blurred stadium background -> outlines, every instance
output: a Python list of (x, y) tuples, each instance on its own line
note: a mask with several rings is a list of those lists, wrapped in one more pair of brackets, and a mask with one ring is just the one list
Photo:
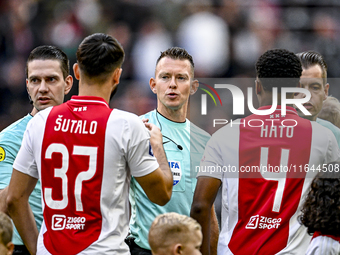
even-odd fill
[[(329, 67), (328, 78), (337, 78), (340, 67), (340, 0), (199, 0), (195, 1), (175, 0), (71, 0), (66, 1), (54, 0), (0, 0), (0, 130), (31, 111), (25, 85), (25, 62), (30, 51), (38, 45), (47, 44), (57, 45), (69, 55), (71, 68), (75, 60), (75, 53), (79, 44), (85, 36), (97, 32), (104, 32), (112, 35), (120, 41), (126, 51), (126, 55), (121, 82), (117, 93), (110, 102), (110, 106), (140, 114), (145, 113), (156, 106), (156, 98), (149, 89), (148, 82), (154, 72), (155, 62), (161, 51), (171, 46), (180, 46), (185, 48), (193, 55), (196, 67), (195, 73), (196, 77), (232, 78), (237, 77), (255, 77), (254, 65), (257, 58), (265, 51), (272, 48), (285, 48), (294, 52), (309, 50), (315, 50), (324, 55)], [(340, 98), (339, 85), (332, 83), (330, 93)], [(77, 93), (77, 80), (72, 90), (66, 99)]]

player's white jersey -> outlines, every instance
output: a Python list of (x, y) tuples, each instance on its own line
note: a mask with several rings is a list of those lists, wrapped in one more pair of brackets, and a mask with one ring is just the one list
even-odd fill
[[(198, 175), (222, 179), (222, 220), (218, 248), (218, 254), (248, 254), (295, 254), (300, 255), (305, 253), (311, 238), (307, 233), (306, 228), (300, 225), (297, 219), (305, 195), (313, 178), (323, 165), (339, 158), (338, 146), (334, 136), (331, 131), (314, 122), (299, 117), (294, 108), (288, 107), (286, 116), (281, 116), (280, 108), (270, 115), (263, 116), (255, 115), (236, 121), (218, 130), (207, 144)], [(261, 107), (261, 111), (269, 107)]]
[(340, 255), (340, 239), (339, 235), (338, 237), (327, 235), (323, 235), (320, 233), (315, 232), (317, 233), (314, 233), (313, 238), (310, 244), (306, 253), (306, 255)]
[(107, 104), (103, 99), (96, 97), (81, 97), (75, 96), (69, 101), (61, 105), (39, 112), (28, 125), (21, 149), (14, 164), (14, 168), (33, 177), (41, 179), (44, 221), (38, 238), (37, 254), (129, 254), (129, 250), (123, 239), (128, 235), (128, 219), (129, 215), (128, 194), (130, 179), (131, 175), (138, 177), (146, 175), (158, 168), (158, 163), (150, 152), (149, 135), (141, 120), (136, 116), (127, 112), (109, 108)]

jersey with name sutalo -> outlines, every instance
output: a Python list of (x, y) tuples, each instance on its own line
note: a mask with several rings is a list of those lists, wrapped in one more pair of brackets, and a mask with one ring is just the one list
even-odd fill
[(41, 180), (44, 220), (38, 239), (37, 254), (129, 254), (128, 246), (123, 242), (128, 233), (128, 219), (129, 215), (128, 192), (131, 175), (138, 177), (147, 175), (159, 167), (157, 161), (150, 152), (149, 134), (142, 122), (136, 115), (116, 109), (112, 110), (102, 98), (73, 96), (67, 103), (39, 112), (29, 124), (25, 133), (22, 146), (14, 165), (15, 169)]
[[(297, 217), (300, 213), (302, 203), (313, 177), (325, 164), (339, 159), (339, 149), (333, 133), (315, 122), (311, 122), (298, 116), (294, 108), (288, 106), (285, 117), (281, 115), (280, 105), (277, 110), (269, 115), (252, 115), (236, 121), (218, 130), (207, 144), (198, 176), (207, 176), (220, 179), (222, 183), (222, 224), (218, 247), (218, 254), (305, 254), (311, 238), (307, 233), (306, 228), (298, 222)], [(268, 106), (259, 108), (259, 110), (269, 110)]]

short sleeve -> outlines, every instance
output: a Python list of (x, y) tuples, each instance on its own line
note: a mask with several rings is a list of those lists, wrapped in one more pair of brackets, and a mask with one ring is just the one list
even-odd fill
[(213, 135), (211, 139), (208, 142), (205, 148), (205, 149), (200, 165), (199, 169), (194, 169), (197, 173), (197, 177), (203, 176), (215, 178), (222, 180), (223, 174), (223, 172), (218, 170), (222, 165), (223, 167), (223, 161), (221, 155), (219, 146), (218, 142), (218, 138), (216, 141), (216, 136)]
[(132, 176), (136, 177), (140, 177), (149, 174), (154, 171), (159, 167), (157, 160), (154, 156), (151, 147), (149, 139), (151, 138), (148, 131), (141, 120), (137, 116), (130, 121), (129, 130), (130, 140), (127, 153), (127, 160)]
[(16, 140), (11, 140), (12, 135), (8, 134), (5, 133), (0, 135), (0, 177), (1, 175), (0, 182), (0, 189), (3, 189), (9, 185), (9, 184), (13, 169), (13, 164), (17, 153), (19, 148), (20, 148), (20, 144), (17, 144)]

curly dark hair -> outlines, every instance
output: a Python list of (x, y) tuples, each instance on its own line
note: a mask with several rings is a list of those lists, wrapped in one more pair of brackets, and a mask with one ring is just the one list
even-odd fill
[(310, 189), (309, 193), (308, 193), (302, 208), (302, 214), (298, 218), (300, 222), (307, 227), (307, 231), (311, 236), (315, 231), (319, 231), (323, 234), (328, 235), (340, 236), (340, 175), (339, 171), (335, 172), (334, 169), (340, 169), (340, 162), (332, 162), (327, 165), (328, 172), (319, 172), (313, 180)]
[(301, 63), (299, 59), (294, 53), (284, 49), (273, 49), (267, 51), (259, 57), (256, 63), (256, 72), (257, 76), (261, 82), (263, 89), (267, 91), (271, 91), (273, 87), (296, 87), (299, 83), (299, 79), (302, 72), (302, 68)]

